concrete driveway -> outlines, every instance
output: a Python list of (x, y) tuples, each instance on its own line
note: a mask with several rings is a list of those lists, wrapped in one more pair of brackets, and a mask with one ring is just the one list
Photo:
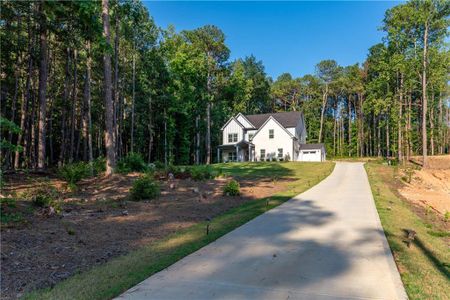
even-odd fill
[(382, 229), (372, 196), (366, 173), (362, 163), (337, 163), (335, 169), (331, 175), (319, 184), (276, 208), (258, 217), (137, 285), (123, 294), (117, 299), (384, 299), (407, 299), (401, 280)]

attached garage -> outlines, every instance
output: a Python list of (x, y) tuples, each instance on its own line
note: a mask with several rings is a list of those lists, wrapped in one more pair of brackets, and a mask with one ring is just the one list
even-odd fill
[(298, 161), (303, 161), (318, 162), (325, 161), (326, 159), (326, 153), (325, 149), (324, 144), (301, 144), (298, 159)]

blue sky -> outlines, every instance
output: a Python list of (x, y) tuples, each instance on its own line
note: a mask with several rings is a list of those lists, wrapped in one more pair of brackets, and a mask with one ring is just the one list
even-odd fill
[(359, 2), (353, 1), (339, 2), (335, 1), (329, 2), (312, 1), (308, 2), (186, 2), (144, 1), (158, 26), (165, 28), (170, 24), (174, 25), (177, 31), (193, 29), (208, 24), (213, 24), (221, 28), (226, 36), (226, 42), (231, 51), (231, 59), (247, 56), (253, 54), (264, 63), (268, 75), (274, 78), (285, 72), (289, 72), (295, 77), (314, 72), (315, 64), (324, 59), (335, 59), (340, 65), (348, 65), (364, 61), (369, 47), (381, 41), (383, 33), (378, 30), (382, 23), (385, 10), (400, 3), (392, 1), (371, 1)]

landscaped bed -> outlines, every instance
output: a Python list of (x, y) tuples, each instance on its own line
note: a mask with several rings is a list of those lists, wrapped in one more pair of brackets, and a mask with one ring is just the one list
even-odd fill
[[(18, 220), (3, 220), (2, 229), (1, 269), (2, 275), (1, 291), (4, 298), (15, 298), (28, 291), (52, 287), (59, 282), (77, 273), (90, 270), (73, 277), (52, 289), (36, 295), (52, 298), (110, 298), (148, 276), (266, 210), (277, 205), (321, 180), (332, 171), (332, 164), (261, 163), (257, 164), (235, 164), (217, 165), (213, 168), (222, 170), (225, 176), (202, 181), (195, 181), (189, 178), (168, 180), (164, 177), (159, 182), (161, 193), (156, 199), (136, 202), (129, 200), (129, 189), (140, 174), (115, 175), (109, 178), (95, 177), (79, 182), (76, 192), (64, 192), (60, 197), (59, 213), (50, 213), (42, 208), (37, 208), (28, 201), (19, 199), (13, 204), (3, 203), (2, 213), (19, 215)], [(57, 186), (61, 191), (66, 184), (53, 177), (44, 180), (42, 175), (24, 174), (7, 175), (5, 193), (23, 194), (27, 190), (32, 190), (43, 184)], [(240, 183), (240, 196), (225, 196), (222, 189), (231, 179), (231, 175)], [(211, 234), (205, 238), (204, 223), (211, 218)], [(164, 250), (155, 250), (154, 247), (168, 247)], [(256, 201), (269, 197), (271, 201)], [(80, 279), (84, 286), (77, 286)], [(144, 256), (146, 261), (137, 258)], [(93, 284), (94, 279), (100, 282)]]

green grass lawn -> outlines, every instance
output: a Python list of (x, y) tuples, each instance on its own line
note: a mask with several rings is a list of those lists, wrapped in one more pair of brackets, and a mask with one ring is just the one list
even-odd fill
[(288, 185), (285, 190), (271, 197), (266, 201), (257, 200), (247, 202), (213, 219), (210, 225), (210, 234), (206, 235), (205, 231), (206, 223), (200, 223), (149, 245), (138, 250), (112, 260), (102, 265), (85, 272), (76, 275), (58, 284), (52, 289), (39, 290), (26, 295), (25, 299), (109, 299), (120, 294), (153, 274), (167, 267), (187, 255), (210, 243), (220, 237), (268, 210), (281, 204), (319, 182), (329, 175), (334, 168), (334, 164), (330, 162), (320, 163), (296, 163), (292, 162), (274, 163), (243, 163), (221, 164), (214, 165), (214, 168), (220, 168), (225, 174), (245, 179), (260, 178), (295, 178)]
[[(448, 226), (443, 220), (432, 211), (414, 207), (396, 192), (401, 183), (398, 179), (394, 178), (395, 168), (373, 162), (366, 164), (366, 168), (380, 218), (386, 235), (401, 275), (405, 288), (410, 299), (434, 299), (438, 300), (450, 299), (450, 258)], [(417, 231), (416, 239), (409, 248), (405, 242), (406, 238), (406, 232), (410, 229)]]

